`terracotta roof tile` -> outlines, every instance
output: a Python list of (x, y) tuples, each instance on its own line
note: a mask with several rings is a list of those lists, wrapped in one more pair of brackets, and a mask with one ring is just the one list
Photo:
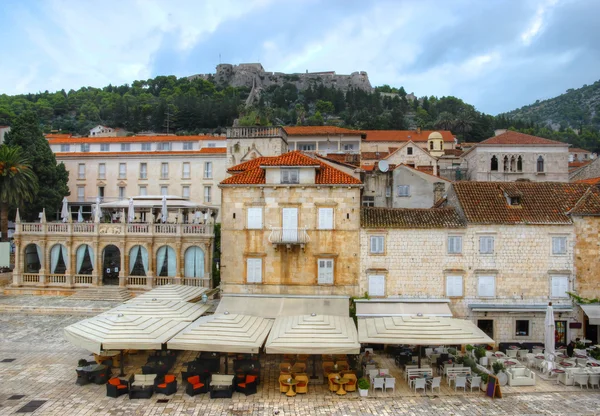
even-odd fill
[[(426, 130), (419, 133), (415, 130), (367, 130), (363, 132), (366, 134), (366, 141), (376, 141), (399, 142), (405, 142), (409, 141), (418, 142), (427, 142), (429, 136), (434, 130)], [(444, 142), (453, 142), (455, 141), (454, 137), (450, 131), (440, 130), (435, 130), (438, 132), (442, 135)]]
[(597, 178), (591, 178), (580, 180), (575, 181), (575, 183), (587, 184), (594, 185), (599, 185), (600, 183), (600, 177), (595, 177)]
[[(195, 141), (223, 141), (227, 138), (219, 136), (183, 136), (161, 135), (155, 136), (141, 136), (119, 137), (85, 137), (73, 138), (69, 136), (56, 138), (51, 138), (48, 140), (49, 144), (78, 144), (87, 143), (91, 144), (98, 143), (124, 143), (147, 142), (172, 142)], [(46, 136), (48, 139), (49, 135)]]
[(133, 151), (111, 152), (58, 152), (54, 154), (58, 158), (66, 158), (73, 157), (77, 158), (88, 157), (99, 157), (103, 156), (107, 157), (118, 156), (124, 157), (144, 155), (150, 156), (171, 155), (169, 156), (186, 155), (211, 154), (226, 154), (226, 148), (204, 148), (199, 150), (165, 151)]
[[(567, 214), (584, 194), (590, 186), (585, 184), (542, 182), (544, 183), (528, 182), (455, 182), (453, 188), (468, 222), (483, 224), (570, 224), (571, 221)], [(520, 205), (510, 206), (507, 201), (505, 194), (521, 197)]]
[(592, 153), (589, 151), (584, 149), (578, 148), (569, 148), (569, 152), (578, 153)]
[(229, 169), (230, 173), (236, 171), (231, 169), (243, 170), (239, 173), (221, 182), (222, 185), (239, 185), (262, 184), (266, 184), (265, 167), (278, 166), (304, 166), (316, 168), (315, 184), (328, 185), (359, 185), (363, 183), (360, 180), (325, 163), (317, 160), (298, 151), (294, 151), (275, 157), (264, 157), (255, 159), (241, 164)]
[(338, 135), (352, 135), (359, 136), (363, 134), (361, 131), (348, 129), (335, 126), (287, 126), (283, 127), (286, 132), (288, 136), (315, 136)]
[(445, 149), (444, 151), (444, 155), (459, 156), (461, 156), (463, 152), (463, 150), (461, 149)]
[(596, 186), (594, 186), (589, 188), (583, 197), (579, 200), (575, 206), (570, 212), (570, 214), (575, 215), (595, 215), (593, 216), (600, 215), (600, 189)]
[(208, 147), (204, 147), (199, 150), (199, 153), (206, 154), (222, 154), (227, 153), (227, 149), (223, 147), (214, 147), (212, 148)]
[(391, 153), (387, 152), (362, 152), (361, 155), (362, 160), (380, 160), (387, 157)]
[(579, 161), (569, 162), (568, 167), (570, 170), (573, 169), (582, 167), (587, 165), (591, 163), (592, 161), (593, 160), (589, 160), (587, 161)]
[[(348, 154), (330, 153), (323, 158), (333, 161), (355, 167), (360, 167), (360, 155), (356, 154)], [(318, 157), (323, 157), (322, 155)]]
[(363, 207), (361, 210), (361, 227), (368, 228), (464, 228), (466, 225), (454, 208), (409, 209), (389, 208), (381, 208)]
[(568, 146), (568, 144), (539, 137), (514, 131), (508, 131), (499, 135), (480, 142), (479, 145), (561, 145)]

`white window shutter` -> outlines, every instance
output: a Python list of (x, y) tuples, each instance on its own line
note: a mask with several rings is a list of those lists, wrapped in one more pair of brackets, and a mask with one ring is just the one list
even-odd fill
[(319, 208), (319, 229), (333, 229), (333, 208)]
[(333, 284), (333, 260), (329, 259), (318, 259), (318, 284)]
[(377, 251), (377, 241), (376, 237), (372, 236), (370, 238), (370, 245), (371, 245), (370, 249), (371, 253), (376, 253)]
[(369, 275), (369, 283), (368, 292), (370, 296), (385, 296), (385, 276), (381, 275)]
[(462, 296), (462, 276), (447, 276), (446, 287), (447, 285), (447, 296)]
[(254, 207), (256, 208), (248, 208), (247, 213), (248, 219), (247, 217), (248, 223), (248, 229), (262, 229), (262, 208), (258, 208)]
[(494, 286), (495, 276), (479, 276), (478, 285), (479, 283), (478, 293), (479, 291), (479, 296), (484, 297), (493, 297), (495, 290)]
[(258, 258), (247, 258), (247, 283), (262, 283), (262, 259)]

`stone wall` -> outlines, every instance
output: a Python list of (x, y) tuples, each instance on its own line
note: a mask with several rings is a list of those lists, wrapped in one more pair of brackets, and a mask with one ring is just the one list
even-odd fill
[(587, 298), (596, 298), (600, 297), (600, 217), (594, 216), (587, 216), (583, 217), (577, 216), (573, 216), (577, 240), (575, 247), (575, 267), (577, 278), (575, 289), (580, 296)]
[[(359, 245), (358, 238), (360, 223), (359, 203), (360, 195), (359, 188), (323, 186), (231, 187), (223, 186), (222, 191), (222, 217), (221, 244), (223, 248), (221, 256), (221, 287), (224, 293), (302, 294), (307, 295), (339, 294), (352, 296), (357, 295), (359, 264)], [(303, 248), (298, 244), (290, 245), (289, 249), (284, 245), (275, 246), (269, 242), (272, 227), (282, 227), (282, 211), (283, 207), (298, 207), (298, 227), (307, 227), (307, 233), (310, 238)], [(319, 285), (317, 281), (318, 271), (317, 261), (321, 258), (334, 260), (334, 285)], [(247, 283), (246, 261), (249, 257), (263, 259), (262, 284)], [(318, 207), (334, 207), (334, 230), (318, 230)], [(263, 230), (247, 230), (247, 211), (249, 207), (263, 207)]]
[(581, 180), (600, 177), (600, 158), (598, 158), (591, 163), (573, 172), (570, 176), (570, 180), (573, 181)]

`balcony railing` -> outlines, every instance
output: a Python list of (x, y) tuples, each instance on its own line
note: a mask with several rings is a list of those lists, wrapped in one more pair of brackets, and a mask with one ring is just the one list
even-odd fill
[(269, 237), (269, 242), (275, 245), (300, 245), (304, 246), (310, 239), (307, 233), (306, 228), (295, 228), (271, 227), (271, 233)]
[(227, 138), (238, 138), (269, 137), (281, 137), (287, 140), (287, 135), (284, 129), (280, 127), (227, 127)]
[(57, 235), (90, 235), (101, 234), (124, 235), (145, 235), (150, 236), (155, 235), (162, 236), (167, 235), (176, 236), (180, 235), (187, 236), (212, 236), (212, 226), (205, 224), (160, 224), (138, 223), (17, 223), (16, 226), (15, 234), (29, 234), (42, 235), (46, 234)]

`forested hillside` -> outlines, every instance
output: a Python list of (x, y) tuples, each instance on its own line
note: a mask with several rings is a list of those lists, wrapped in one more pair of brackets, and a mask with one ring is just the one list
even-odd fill
[(162, 133), (191, 134), (222, 132), (236, 120), (241, 125), (315, 125), (328, 124), (360, 129), (406, 129), (415, 128), (451, 130), (462, 141), (477, 142), (493, 136), (494, 129), (511, 128), (570, 143), (593, 150), (600, 149), (600, 136), (596, 128), (588, 126), (579, 137), (571, 130), (552, 131), (534, 120), (505, 115), (496, 117), (479, 112), (471, 105), (456, 97), (422, 97), (418, 99), (409, 99), (404, 88), (394, 88), (387, 85), (375, 88), (373, 93), (352, 89), (346, 92), (316, 82), (304, 91), (299, 91), (293, 83), (269, 87), (261, 91), (251, 105), (245, 104), (250, 92), (248, 88), (218, 87), (211, 81), (200, 79), (177, 78), (173, 76), (159, 76), (145, 81), (134, 81), (131, 85), (109, 86), (102, 88), (83, 87), (78, 90), (36, 93), (12, 96), (0, 95), (0, 125), (10, 124), (15, 117), (29, 110), (36, 112), (44, 131), (59, 131), (85, 135), (94, 126), (98, 124), (124, 128), (132, 133), (151, 131)]

